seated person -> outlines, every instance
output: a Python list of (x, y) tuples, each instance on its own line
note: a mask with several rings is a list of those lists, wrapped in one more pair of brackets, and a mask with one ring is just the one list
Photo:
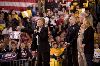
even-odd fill
[(32, 57), (32, 55), (29, 49), (26, 44), (22, 43), (21, 42), (19, 54), (19, 59), (28, 59)]
[(62, 66), (62, 62), (63, 58), (62, 59), (63, 54), (62, 56), (64, 50), (61, 49), (63, 48), (58, 48), (58, 44), (56, 43), (54, 43), (52, 48), (50, 50), (50, 66)]

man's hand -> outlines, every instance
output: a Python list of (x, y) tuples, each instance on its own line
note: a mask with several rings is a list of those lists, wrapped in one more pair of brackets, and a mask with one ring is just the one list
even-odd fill
[(64, 44), (64, 48), (70, 47), (69, 46), (70, 44), (66, 42)]
[(83, 44), (79, 46), (82, 48), (84, 48), (85, 44)]
[(32, 56), (36, 56), (36, 51), (32, 51)]
[(35, 30), (33, 31), (36, 33), (39, 31)]

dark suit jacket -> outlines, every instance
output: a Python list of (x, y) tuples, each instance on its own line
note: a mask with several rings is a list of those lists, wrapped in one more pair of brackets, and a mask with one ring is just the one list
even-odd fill
[(79, 28), (78, 24), (74, 24), (76, 25), (68, 26), (67, 31), (68, 33), (65, 40), (68, 44), (69, 42), (71, 46), (75, 48), (77, 48), (77, 40)]
[(84, 51), (84, 53), (90, 53), (88, 54), (92, 53), (93, 55), (94, 51), (94, 30), (91, 26), (89, 27), (85, 30), (83, 35), (84, 37), (82, 43), (83, 44), (85, 44)]
[[(37, 50), (41, 52), (50, 51), (50, 48), (48, 40), (48, 28), (46, 27), (42, 27), (41, 31), (39, 32), (41, 33), (34, 33), (33, 36), (32, 49), (33, 51), (37, 49)], [(39, 40), (38, 41), (39, 45), (37, 45), (37, 41), (36, 36), (37, 34), (39, 36)]]

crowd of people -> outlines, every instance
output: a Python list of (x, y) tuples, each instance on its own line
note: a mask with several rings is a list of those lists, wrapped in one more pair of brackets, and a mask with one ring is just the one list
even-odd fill
[(100, 22), (97, 22), (95, 27), (94, 25), (94, 19), (91, 13), (89, 8), (85, 8), (85, 12), (81, 12), (76, 9), (72, 11), (69, 14), (69, 11), (66, 11), (66, 9), (62, 7), (62, 9), (58, 8), (54, 9), (55, 10), (48, 9), (47, 12), (43, 13), (39, 13), (39, 11), (34, 12), (34, 15), (32, 16), (23, 18), (23, 17), (20, 12), (18, 15), (15, 11), (16, 10), (12, 10), (9, 12), (8, 13), (1, 10), (0, 13), (0, 60), (1, 58), (0, 62), (3, 60), (11, 60), (28, 59), (32, 59), (33, 64), (34, 66), (34, 60), (37, 60), (37, 66), (59, 66), (94, 66), (93, 62), (94, 56), (94, 49), (96, 49), (100, 47)]

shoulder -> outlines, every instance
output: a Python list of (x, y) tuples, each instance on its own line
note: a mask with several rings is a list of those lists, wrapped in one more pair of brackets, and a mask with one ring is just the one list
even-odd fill
[(46, 31), (47, 30), (49, 29), (46, 27), (42, 27), (42, 29)]
[(87, 34), (88, 33), (90, 34), (88, 35), (93, 34), (94, 34), (95, 31), (92, 26), (89, 27), (83, 32)]
[(91, 26), (87, 28), (87, 31), (93, 31), (94, 33), (94, 30), (92, 26)]
[(74, 26), (77, 28), (80, 28), (80, 26), (76, 23)]

